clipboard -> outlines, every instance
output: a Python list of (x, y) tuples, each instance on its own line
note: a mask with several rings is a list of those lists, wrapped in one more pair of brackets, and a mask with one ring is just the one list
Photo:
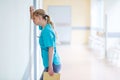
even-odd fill
[(49, 75), (48, 72), (44, 72), (43, 75), (43, 80), (60, 80), (60, 73), (54, 73), (54, 75), (52, 76)]

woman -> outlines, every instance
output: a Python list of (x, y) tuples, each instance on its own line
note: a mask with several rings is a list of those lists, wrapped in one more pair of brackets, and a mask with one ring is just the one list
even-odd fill
[[(38, 25), (40, 30), (41, 30), (41, 33), (39, 38), (39, 42), (41, 49), (41, 54), (44, 67), (44, 71), (42, 72), (48, 72), (51, 77), (54, 73), (58, 73), (60, 71), (61, 65), (59, 56), (56, 50), (56, 37), (53, 24), (50, 19), (50, 16), (46, 14), (44, 10), (42, 9), (38, 9), (34, 11), (33, 12), (34, 8), (32, 7), (30, 7), (31, 20), (32, 18), (34, 23), (34, 24)], [(43, 73), (40, 79), (41, 80), (43, 80)]]

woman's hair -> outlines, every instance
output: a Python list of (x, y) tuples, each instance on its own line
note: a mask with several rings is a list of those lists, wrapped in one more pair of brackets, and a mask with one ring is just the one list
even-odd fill
[(49, 15), (47, 15), (43, 9), (38, 9), (33, 12), (33, 16), (40, 16), (40, 14), (43, 18), (43, 19), (47, 20), (47, 23), (51, 24), (53, 29), (54, 29), (56, 37), (57, 37), (57, 32), (55, 31), (53, 22), (51, 20)]
[(43, 19), (47, 20), (47, 23), (51, 24), (54, 30), (54, 26), (52, 21), (51, 20), (49, 15), (47, 15), (43, 9), (38, 9), (33, 12), (33, 16), (40, 16), (40, 14), (43, 18)]

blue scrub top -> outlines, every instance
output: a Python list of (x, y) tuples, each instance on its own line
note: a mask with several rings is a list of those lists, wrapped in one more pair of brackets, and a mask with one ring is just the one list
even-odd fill
[(54, 53), (53, 58), (53, 62), (55, 65), (59, 65), (60, 63), (60, 59), (58, 54), (56, 50), (56, 38), (55, 33), (51, 25), (52, 24), (46, 24), (46, 25), (42, 30), (42, 28), (40, 25), (39, 28), (41, 31), (40, 38), (39, 39), (39, 43), (41, 47), (41, 52), (43, 63), (43, 64), (45, 68), (49, 66), (49, 58), (48, 51), (49, 47), (54, 47)]

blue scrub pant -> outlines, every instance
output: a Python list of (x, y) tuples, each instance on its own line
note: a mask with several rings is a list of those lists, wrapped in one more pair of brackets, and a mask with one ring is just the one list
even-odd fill
[[(57, 65), (53, 64), (53, 69), (55, 73), (59, 73), (61, 69), (61, 65)], [(43, 72), (47, 72), (48, 72), (48, 67), (44, 69)], [(43, 80), (43, 73), (42, 74), (40, 80)]]

